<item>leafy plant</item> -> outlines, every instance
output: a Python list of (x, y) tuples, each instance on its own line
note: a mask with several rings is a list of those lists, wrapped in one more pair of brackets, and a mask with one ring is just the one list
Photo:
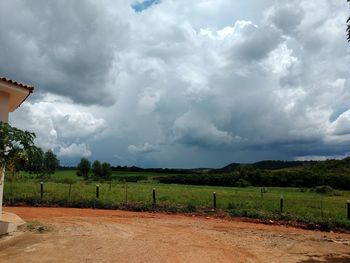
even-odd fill
[[(23, 131), (8, 124), (0, 121), (0, 170), (6, 168), (11, 176), (14, 176), (15, 171), (17, 162), (22, 161), (26, 162), (28, 159), (28, 151), (36, 151), (39, 149), (34, 145), (35, 134), (27, 131)], [(0, 178), (0, 185), (2, 182), (4, 178)]]

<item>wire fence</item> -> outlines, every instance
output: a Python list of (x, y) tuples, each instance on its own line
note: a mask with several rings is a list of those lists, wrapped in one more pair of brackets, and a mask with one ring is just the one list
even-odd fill
[(141, 203), (145, 205), (153, 205), (174, 207), (179, 206), (193, 208), (222, 209), (234, 212), (246, 213), (277, 214), (289, 215), (293, 218), (328, 220), (350, 220), (350, 191), (341, 191), (331, 194), (322, 194), (314, 193), (309, 189), (285, 188), (260, 188), (256, 187), (240, 188), (204, 186), (174, 185), (142, 183), (118, 183), (114, 182), (100, 183), (92, 183), (80, 182), (73, 184), (69, 184), (49, 182), (19, 181), (6, 183), (4, 198), (5, 204), (27, 203), (32, 204), (48, 204), (70, 206), (88, 206), (92, 204), (99, 204), (102, 208), (117, 207), (122, 204)]

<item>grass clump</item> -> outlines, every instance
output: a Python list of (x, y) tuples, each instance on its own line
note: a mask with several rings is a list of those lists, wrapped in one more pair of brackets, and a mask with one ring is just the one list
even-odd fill
[(44, 233), (48, 232), (52, 230), (52, 227), (45, 225), (40, 222), (36, 221), (29, 221), (31, 222), (27, 222), (26, 226), (28, 231), (36, 233)]

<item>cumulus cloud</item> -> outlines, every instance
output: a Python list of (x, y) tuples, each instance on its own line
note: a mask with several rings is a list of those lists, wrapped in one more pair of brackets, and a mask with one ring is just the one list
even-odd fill
[(91, 152), (87, 146), (88, 145), (82, 144), (76, 144), (74, 143), (66, 147), (62, 146), (60, 148), (58, 152), (58, 156), (61, 157), (75, 158), (76, 157), (89, 157), (91, 154)]
[[(17, 0), (0, 4), (0, 51), (0, 72), (13, 78), (36, 85), (39, 93), (15, 114), (13, 120), (17, 125), (36, 131), (42, 144), (58, 148), (86, 144), (94, 156), (94, 150), (107, 159), (117, 153), (121, 160), (128, 159), (130, 154), (154, 152), (146, 161), (150, 164), (180, 166), (184, 163), (189, 166), (187, 155), (197, 156), (192, 161), (203, 166), (224, 165), (228, 157), (244, 162), (262, 159), (282, 158), (293, 159), (299, 156), (319, 156), (344, 155), (350, 143), (350, 77), (348, 69), (350, 58), (343, 25), (348, 15), (346, 2), (325, 0), (315, 1), (302, 0), (284, 1), (187, 1), (183, 0), (151, 1), (74, 1), (55, 3), (40, 1), (30, 5), (23, 1)], [(59, 94), (66, 100), (48, 101), (47, 92)], [(136, 2), (146, 8), (137, 13), (133, 7)], [(20, 17), (12, 17), (12, 10), (20, 10)], [(162, 145), (162, 153), (157, 155), (156, 145)], [(163, 157), (169, 155), (166, 164)], [(104, 139), (96, 143), (103, 134)]]
[(155, 146), (147, 142), (142, 145), (137, 146), (135, 145), (129, 145), (128, 147), (128, 151), (133, 154), (139, 154), (150, 153), (159, 151), (159, 149)]
[(146, 114), (150, 113), (154, 111), (159, 100), (160, 100), (161, 92), (160, 90), (150, 88), (146, 88), (139, 96), (138, 103), (138, 110), (140, 114)]
[(104, 119), (97, 118), (91, 113), (86, 111), (84, 107), (74, 105), (70, 103), (70, 100), (59, 96), (48, 94), (39, 101), (33, 102), (26, 102), (20, 107), (11, 121), (17, 127), (29, 130), (36, 134), (36, 143), (45, 150), (51, 149), (57, 151), (60, 156), (65, 157), (72, 157), (80, 153), (86, 156), (91, 155), (90, 151), (85, 143), (78, 143), (81, 141), (91, 142), (95, 139), (101, 137), (107, 129), (107, 125)]

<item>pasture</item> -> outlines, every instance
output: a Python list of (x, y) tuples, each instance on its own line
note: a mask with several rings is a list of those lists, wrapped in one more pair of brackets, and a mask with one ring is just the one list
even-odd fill
[[(227, 212), (232, 215), (252, 217), (265, 219), (294, 220), (306, 223), (324, 224), (326, 228), (340, 227), (350, 229), (350, 222), (347, 218), (346, 204), (350, 197), (350, 191), (337, 190), (333, 192), (321, 194), (312, 189), (298, 188), (281, 188), (271, 187), (267, 188), (253, 187), (239, 188), (235, 187), (203, 186), (168, 184), (161, 184), (153, 179), (158, 175), (153, 173), (121, 172), (113, 172), (112, 182), (100, 182), (92, 180), (86, 181), (75, 175), (75, 171), (70, 170), (66, 171), (58, 171), (47, 180), (43, 182), (43, 197), (40, 191), (40, 180), (23, 173), (15, 180), (5, 182), (4, 202), (8, 205), (24, 204), (72, 207), (91, 207), (113, 209), (125, 209), (145, 211), (153, 210), (191, 212), (200, 210), (212, 213), (213, 203), (213, 193), (216, 192), (216, 207)], [(136, 182), (126, 182), (125, 177), (134, 177), (147, 178)], [(152, 192), (154, 188), (156, 193), (156, 206), (153, 202)], [(99, 198), (96, 197), (96, 185), (99, 185)], [(283, 197), (283, 211), (281, 212), (280, 201)]]

